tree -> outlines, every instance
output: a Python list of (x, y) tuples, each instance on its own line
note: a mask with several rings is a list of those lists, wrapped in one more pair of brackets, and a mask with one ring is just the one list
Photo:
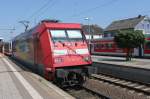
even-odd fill
[(144, 45), (145, 38), (142, 32), (143, 31), (137, 30), (119, 30), (121, 31), (117, 31), (119, 32), (115, 35), (114, 40), (119, 48), (125, 48), (127, 52), (126, 59), (127, 61), (131, 60), (132, 53), (134, 48), (140, 47), (143, 43)]

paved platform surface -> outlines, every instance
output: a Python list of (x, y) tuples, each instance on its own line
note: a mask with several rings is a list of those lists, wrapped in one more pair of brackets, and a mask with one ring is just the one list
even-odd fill
[(132, 61), (128, 61), (128, 63), (125, 58), (126, 57), (118, 57), (104, 56), (96, 56), (92, 55), (92, 58), (93, 62), (98, 62), (108, 64), (118, 65), (123, 66), (128, 66), (138, 68), (146, 69), (150, 69), (150, 59), (141, 59), (137, 58), (139, 59), (135, 58), (132, 58)]
[(32, 73), (28, 71), (23, 70), (23, 69), (15, 64), (10, 60), (6, 57), (4, 55), (0, 54), (0, 99), (73, 99), (73, 97), (61, 90), (51, 83), (45, 80), (39, 76)]

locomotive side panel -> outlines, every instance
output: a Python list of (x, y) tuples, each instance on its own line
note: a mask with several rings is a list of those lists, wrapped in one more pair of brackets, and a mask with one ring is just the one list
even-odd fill
[(44, 65), (44, 74), (45, 72), (44, 76), (48, 79), (52, 79), (53, 78), (49, 78), (49, 73), (53, 74), (51, 73), (55, 72), (55, 68), (53, 68), (53, 67), (52, 63), (53, 65), (52, 54), (50, 40), (50, 38), (48, 34), (47, 29), (42, 33), (40, 33), (39, 40), (39, 42), (41, 46), (41, 52), (43, 56), (42, 62)]
[[(33, 42), (32, 35), (28, 36), (30, 35), (26, 36), (24, 36), (20, 37), (14, 41), (13, 42), (13, 56), (17, 59), (18, 59), (24, 63), (27, 64), (32, 64), (33, 66), (34, 62), (34, 57)], [(32, 65), (26, 65), (30, 67), (29, 68), (35, 69), (35, 67), (30, 66)]]
[(45, 71), (43, 61), (43, 55), (41, 45), (39, 38), (36, 37), (38, 36), (34, 36), (34, 64), (36, 67), (35, 73), (36, 72), (42, 76), (44, 76), (45, 72), (44, 74)]
[[(36, 73), (40, 74), (40, 75), (45, 77), (46, 70), (46, 66), (50, 66), (48, 64), (52, 63), (50, 62), (52, 61), (48, 61), (49, 55), (50, 57), (50, 51), (49, 53), (47, 48), (51, 47), (45, 44), (49, 43), (47, 42), (49, 41), (48, 38), (47, 32), (43, 32), (39, 33), (40, 31), (36, 28), (34, 28), (31, 32), (30, 30), (22, 34), (15, 38), (15, 40), (13, 42), (13, 57), (25, 64), (26, 64), (27, 67), (31, 69)], [(47, 63), (45, 63), (45, 60), (47, 60)], [(36, 33), (34, 32), (35, 30), (36, 32)], [(44, 54), (45, 56), (45, 57), (43, 56)]]

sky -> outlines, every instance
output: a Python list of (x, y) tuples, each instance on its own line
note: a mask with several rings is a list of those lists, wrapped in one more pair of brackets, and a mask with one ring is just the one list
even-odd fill
[[(89, 21), (89, 24), (96, 24), (103, 28), (106, 28), (112, 21), (129, 18), (138, 16), (139, 14), (143, 15), (147, 15), (150, 16), (150, 0), (31, 0), (1, 0), (0, 7), (0, 13), (1, 11), (0, 18), (0, 37), (4, 38), (5, 42), (11, 39), (22, 32), (24, 32), (24, 28), (23, 24), (19, 23), (19, 21), (26, 20), (30, 22), (29, 25), (30, 28), (36, 25), (40, 20), (45, 19), (57, 19), (63, 22), (75, 23), (88, 24), (88, 21)], [(85, 18), (90, 18), (88, 19), (90, 20), (85, 20)], [(12, 29), (15, 28), (15, 30), (10, 30), (8, 29)]]

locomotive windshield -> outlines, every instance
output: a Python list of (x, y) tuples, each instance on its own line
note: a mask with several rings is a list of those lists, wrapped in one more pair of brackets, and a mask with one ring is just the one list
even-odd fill
[(52, 38), (53, 41), (55, 42), (62, 41), (60, 42), (65, 41), (67, 40), (67, 36), (65, 30), (50, 30)]
[(59, 42), (62, 41), (60, 42), (69, 41), (83, 41), (83, 35), (80, 30), (50, 30), (51, 36), (52, 36), (52, 40), (55, 42)]
[(74, 41), (81, 40), (82, 40), (83, 37), (80, 30), (67, 30), (68, 35), (69, 39)]

